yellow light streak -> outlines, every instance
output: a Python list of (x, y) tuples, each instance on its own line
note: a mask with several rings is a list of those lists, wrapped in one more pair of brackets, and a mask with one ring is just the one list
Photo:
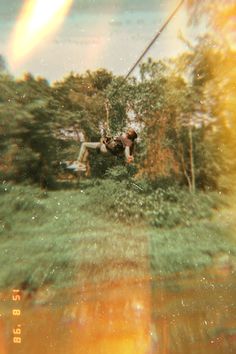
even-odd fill
[(14, 29), (10, 43), (10, 47), (9, 49), (12, 66), (16, 67), (23, 61), (41, 44), (48, 40), (53, 33), (55, 33), (65, 18), (74, 0), (26, 0), (23, 7)]

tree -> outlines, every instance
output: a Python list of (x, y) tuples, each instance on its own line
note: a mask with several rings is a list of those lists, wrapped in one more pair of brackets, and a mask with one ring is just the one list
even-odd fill
[(2, 102), (0, 108), (0, 113), (1, 119), (0, 124), (1, 146), (1, 157), (0, 168), (6, 179), (10, 179), (19, 182), (27, 180), (38, 183), (43, 187), (51, 185), (53, 181), (53, 165), (56, 160), (56, 139), (53, 132), (53, 116), (51, 111), (47, 108), (48, 104), (48, 97), (50, 90), (46, 82), (39, 80), (35, 80), (31, 75), (27, 75), (23, 80), (16, 82), (6, 76), (0, 83), (6, 88), (7, 95), (1, 97)]

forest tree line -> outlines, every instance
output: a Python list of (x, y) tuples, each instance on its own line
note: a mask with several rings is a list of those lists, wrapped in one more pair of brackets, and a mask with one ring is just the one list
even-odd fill
[[(223, 176), (234, 175), (236, 167), (235, 149), (236, 133), (235, 103), (236, 89), (236, 51), (216, 35), (205, 34), (193, 44), (186, 41), (186, 52), (177, 57), (164, 60), (155, 60), (151, 58), (139, 66), (139, 73), (136, 78), (132, 77), (125, 82), (123, 77), (115, 75), (105, 69), (83, 73), (70, 73), (61, 80), (50, 85), (46, 79), (26, 73), (23, 78), (17, 79), (10, 75), (1, 56), (0, 65), (0, 179), (7, 181), (34, 183), (51, 188), (62, 173), (61, 161), (76, 159), (79, 148), (79, 142), (72, 139), (63, 139), (60, 132), (70, 131), (74, 134), (82, 132), (87, 140), (97, 141), (100, 137), (101, 129), (108, 126), (111, 133), (116, 135), (131, 124), (138, 130), (139, 138), (135, 153), (135, 177), (152, 181), (165, 180), (187, 186), (193, 193), (196, 188), (207, 189), (218, 189)], [(107, 168), (121, 163), (113, 158), (104, 162), (92, 153), (90, 158), (93, 169), (93, 176), (100, 177), (106, 174)], [(211, 10), (209, 1), (203, 7), (194, 1), (188, 1), (194, 14)], [(223, 21), (223, 17), (215, 16), (211, 26), (217, 25), (219, 18)], [(230, 25), (230, 15), (226, 13), (227, 20), (221, 27)]]

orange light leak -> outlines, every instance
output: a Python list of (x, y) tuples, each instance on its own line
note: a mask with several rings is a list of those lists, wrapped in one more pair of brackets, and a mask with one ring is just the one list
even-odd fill
[(12, 67), (16, 67), (20, 64), (42, 43), (49, 39), (50, 36), (59, 28), (66, 16), (74, 0), (26, 0), (16, 24), (12, 36), (9, 49)]

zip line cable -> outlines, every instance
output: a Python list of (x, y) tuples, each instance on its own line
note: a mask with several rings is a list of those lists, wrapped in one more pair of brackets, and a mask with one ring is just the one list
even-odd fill
[[(114, 96), (124, 84), (125, 82), (131, 74), (153, 45), (157, 40), (166, 27), (176, 14), (183, 4), (185, 0), (182, 0), (177, 6), (175, 9), (167, 19), (148, 45), (142, 53), (128, 72), (120, 84), (113, 93), (110, 98)], [(109, 99), (107, 98), (105, 102), (105, 107), (107, 116), (107, 120), (106, 125), (107, 126), (109, 131)]]
[(127, 79), (137, 66), (146, 54), (156, 41), (164, 30), (175, 15), (183, 4), (184, 2), (184, 0), (182, 0), (178, 5), (171, 15), (168, 18), (157, 33), (148, 45), (140, 56), (132, 67), (127, 74), (124, 79), (125, 80)]
[(159, 37), (164, 30), (183, 4), (185, 0), (182, 0), (171, 14), (167, 19), (159, 30), (148, 45), (137, 60), (136, 61), (135, 63), (128, 72), (125, 77), (121, 83), (115, 91), (112, 96), (117, 92), (131, 74), (143, 58), (153, 45)]

